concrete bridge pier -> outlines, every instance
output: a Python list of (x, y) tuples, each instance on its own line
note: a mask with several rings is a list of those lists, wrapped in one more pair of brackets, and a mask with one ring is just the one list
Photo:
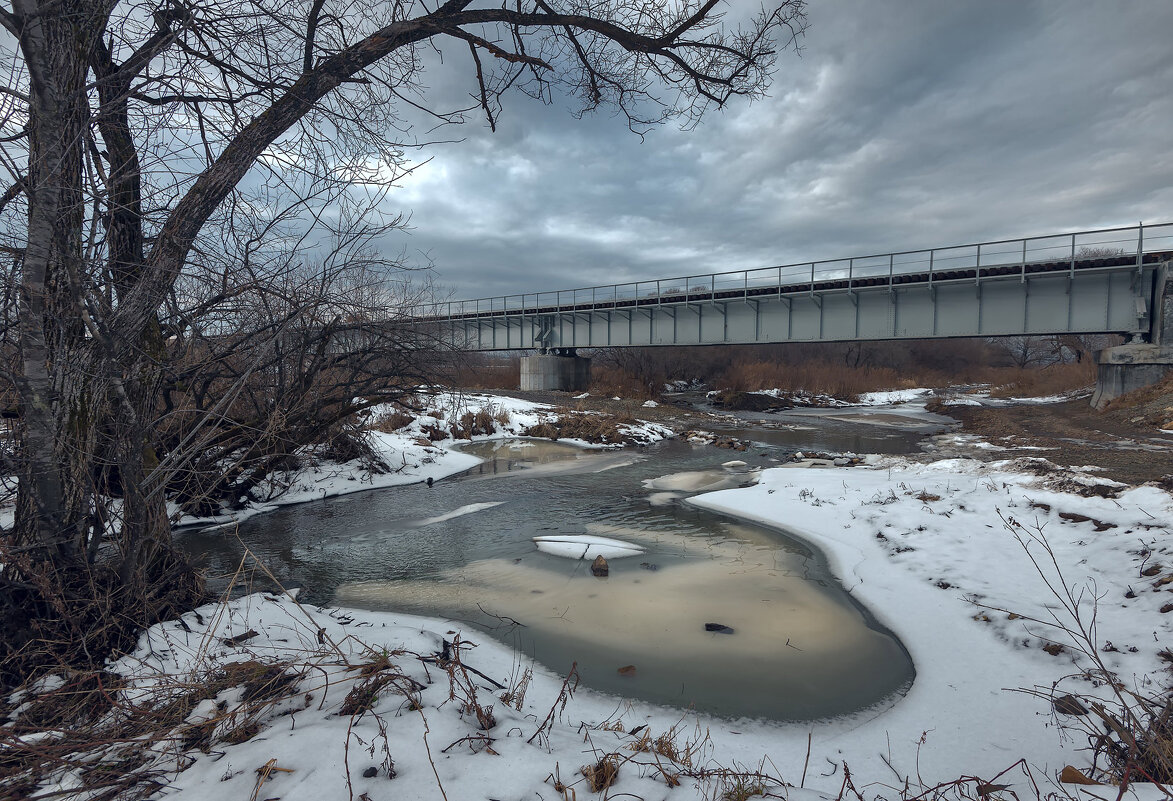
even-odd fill
[(1091, 406), (1101, 410), (1112, 400), (1128, 392), (1157, 383), (1173, 370), (1173, 281), (1169, 277), (1169, 265), (1165, 264), (1153, 274), (1152, 307), (1149, 311), (1150, 329), (1145, 341), (1133, 342), (1099, 351), (1095, 355), (1097, 366), (1097, 383)]
[(522, 391), (539, 390), (584, 391), (590, 383), (590, 369), (591, 359), (577, 355), (574, 348), (554, 348), (520, 358), (520, 387)]

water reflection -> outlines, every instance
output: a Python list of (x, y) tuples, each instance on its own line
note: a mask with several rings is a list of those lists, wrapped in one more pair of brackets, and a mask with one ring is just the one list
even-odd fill
[[(732, 716), (810, 719), (848, 712), (889, 699), (912, 679), (912, 667), (905, 650), (841, 589), (818, 552), (776, 531), (683, 506), (677, 500), (699, 489), (743, 484), (777, 452), (757, 449), (742, 455), (746, 466), (720, 467), (728, 453), (673, 441), (636, 452), (586, 452), (547, 442), (477, 445), (478, 455), (491, 454), (497, 463), (465, 478), (350, 496), (350, 504), (330, 500), (286, 508), (241, 524), (239, 541), (220, 532), (179, 534), (179, 541), (215, 572), (232, 573), (246, 543), (287, 586), (303, 586), (310, 601), (447, 616), (472, 622), (559, 672), (577, 660), (586, 685), (605, 691)], [(614, 538), (644, 547), (644, 554), (612, 561), (608, 578), (594, 578), (586, 562), (538, 552), (532, 536), (584, 534)], [(733, 627), (733, 634), (705, 632), (706, 622)], [(636, 665), (635, 675), (619, 675), (618, 667)], [(518, 620), (524, 627), (501, 627), (501, 619)]]

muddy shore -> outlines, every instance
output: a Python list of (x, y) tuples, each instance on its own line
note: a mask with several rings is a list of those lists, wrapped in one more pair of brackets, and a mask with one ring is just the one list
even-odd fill
[[(1000, 407), (949, 406), (939, 411), (958, 420), (964, 433), (976, 436), (994, 445), (1007, 448), (1015, 455), (1037, 455), (1064, 466), (1096, 465), (1102, 468), (1098, 475), (1131, 484), (1159, 481), (1173, 474), (1173, 432), (1160, 430), (1141, 409), (1122, 408), (1099, 412), (1091, 408), (1087, 396), (1059, 403), (1020, 405)], [(1006, 450), (971, 454), (981, 459), (1005, 458)]]

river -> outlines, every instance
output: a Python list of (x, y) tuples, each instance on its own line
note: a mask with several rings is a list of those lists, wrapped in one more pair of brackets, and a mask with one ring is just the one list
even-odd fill
[[(563, 675), (576, 663), (584, 684), (601, 692), (725, 716), (810, 721), (890, 704), (911, 686), (915, 670), (904, 647), (844, 590), (817, 549), (780, 530), (741, 522), (690, 507), (684, 501), (690, 494), (752, 483), (755, 469), (774, 466), (796, 449), (846, 449), (894, 452), (913, 450), (920, 434), (815, 419), (799, 424), (758, 416), (730, 433), (756, 441), (744, 454), (672, 440), (641, 449), (603, 452), (532, 440), (481, 442), (465, 448), (486, 460), (470, 472), (434, 483), (371, 491), (283, 508), (241, 523), (237, 537), (219, 530), (177, 532), (178, 541), (208, 568), (214, 584), (235, 571), (246, 546), (287, 587), (301, 587), (308, 602), (445, 617), (467, 623), (513, 646), (519, 654), (518, 673), (532, 659)], [(592, 576), (588, 561), (539, 552), (532, 538), (585, 535), (613, 538), (634, 545), (631, 556), (611, 559), (607, 578)], [(267, 588), (268, 580), (257, 574), (251, 587)]]

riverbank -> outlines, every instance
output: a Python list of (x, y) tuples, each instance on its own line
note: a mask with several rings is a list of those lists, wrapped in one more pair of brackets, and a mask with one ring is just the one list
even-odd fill
[[(880, 410), (937, 420), (940, 436), (925, 440), (927, 458), (960, 457), (992, 462), (1016, 456), (1038, 455), (1066, 467), (1096, 466), (1105, 477), (1131, 484), (1161, 481), (1173, 472), (1173, 381), (1121, 399), (1104, 412), (1090, 408), (1090, 391), (1045, 398), (991, 399), (981, 388), (904, 390), (892, 393), (875, 393), (856, 404), (839, 404), (830, 408), (795, 408), (773, 415), (778, 420), (795, 421), (809, 415), (847, 419), (862, 425), (890, 422), (879, 418)], [(680, 430), (731, 424), (729, 414), (722, 409), (702, 410), (672, 394), (654, 408), (643, 408), (640, 401), (589, 395), (548, 392), (524, 395), (549, 404), (568, 404), (602, 413), (629, 413), (638, 410), (641, 417)]]
[[(482, 798), (591, 797), (590, 783), (608, 781), (607, 794), (648, 799), (670, 797), (708, 799), (758, 788), (780, 797), (803, 797), (788, 785), (804, 785), (831, 799), (841, 792), (846, 765), (865, 796), (906, 797), (966, 774), (990, 781), (1022, 759), (1026, 765), (997, 780), (1029, 794), (1032, 780), (1049, 793), (1066, 764), (1090, 772), (1084, 717), (1064, 714), (1049, 699), (1070, 693), (1113, 701), (1109, 685), (1076, 678), (1097, 656), (1129, 691), (1153, 695), (1168, 682), (1162, 650), (1171, 639), (1173, 560), (1167, 520), (1173, 519), (1173, 498), (1157, 487), (1128, 488), (1031, 460), (986, 464), (967, 459), (921, 464), (890, 456), (856, 468), (770, 468), (755, 486), (701, 495), (692, 504), (785, 527), (825, 550), (846, 587), (900, 637), (914, 657), (918, 675), (910, 693), (892, 706), (818, 723), (778, 724), (694, 716), (579, 690), (570, 699), (562, 675), (520, 661), (514, 652), (455, 621), (298, 605), (290, 598), (258, 594), (197, 610), (147, 631), (135, 652), (112, 664), (104, 692), (118, 696), (120, 737), (104, 729), (110, 716), (90, 724), (98, 742), (85, 759), (74, 757), (28, 797), (93, 788), (100, 764), (134, 765), (117, 775), (156, 782), (170, 798), (206, 800), (229, 793), (252, 798)], [(1093, 654), (1084, 653), (1070, 631), (1048, 626), (1053, 610), (1070, 626), (1044, 578), (1079, 594), (1082, 614), (1096, 613)], [(34, 731), (6, 726), (6, 748), (47, 753), (70, 742), (68, 727)], [(53, 692), (40, 699), (16, 698), (9, 717), (53, 704)], [(77, 697), (78, 689), (66, 675), (41, 687)], [(1046, 545), (1063, 577), (1051, 571)], [(1043, 566), (1043, 576), (1034, 570), (1028, 552)]]
[[(566, 699), (563, 675), (521, 661), (513, 651), (452, 620), (300, 606), (288, 597), (254, 595), (195, 611), (147, 631), (135, 652), (118, 661), (92, 692), (86, 678), (67, 675), (41, 683), (42, 696), (8, 699), (9, 725), (0, 729), (6, 753), (59, 761), (38, 786), (18, 788), (14, 797), (87, 796), (88, 791), (131, 784), (196, 801), (229, 794), (255, 798), (578, 798), (627, 794), (639, 798), (748, 798), (753, 790), (802, 799), (801, 784), (824, 798), (842, 797), (846, 766), (865, 797), (907, 798), (965, 774), (991, 781), (1022, 758), (1027, 764), (994, 782), (1014, 784), (1020, 796), (1077, 790), (1054, 780), (1066, 764), (1090, 772), (1083, 716), (1066, 714), (1047, 698), (1053, 683), (1091, 667), (1093, 653), (1130, 691), (1153, 694), (1168, 683), (1162, 651), (1170, 640), (1173, 576), (1169, 526), (1173, 499), (1159, 486), (1129, 488), (1093, 472), (1056, 469), (1039, 459), (989, 461), (872, 456), (865, 465), (835, 468), (781, 467), (762, 471), (757, 485), (694, 497), (690, 503), (789, 529), (825, 551), (843, 584), (905, 642), (918, 668), (912, 691), (893, 705), (834, 720), (799, 724), (730, 721), (617, 700), (582, 689)], [(1060, 605), (1027, 556), (1045, 556), (1044, 539), (1067, 585), (1085, 591), (1077, 608), (1097, 614), (1090, 655), (1066, 632), (1046, 626)], [(53, 722), (52, 711), (83, 696), (103, 713), (73, 729)], [(1056, 694), (1104, 695), (1109, 686), (1066, 678)], [(986, 796), (973, 783), (957, 787), (954, 797)]]
[[(614, 449), (630, 445), (646, 445), (674, 435), (669, 427), (619, 411), (601, 412), (579, 410), (510, 396), (448, 390), (428, 397), (421, 413), (409, 414), (395, 408), (375, 407), (368, 414), (365, 433), (368, 454), (343, 463), (319, 456), (314, 448), (302, 449), (294, 469), (276, 472), (243, 503), (210, 516), (180, 515), (178, 508), (172, 511), (179, 527), (234, 526), (254, 516), (286, 506), (371, 490), (440, 480), (473, 468), (483, 460), (459, 450), (461, 444), (522, 436), (549, 439), (584, 448)], [(4, 513), (11, 519), (11, 510), (0, 510), (0, 526), (5, 525)]]
[(1092, 409), (1085, 395), (1043, 404), (989, 405), (943, 404), (934, 408), (940, 413), (955, 418), (965, 434), (981, 439), (995, 447), (982, 449), (984, 453), (968, 453), (976, 458), (989, 459), (1006, 450), (1033, 451), (1065, 466), (1096, 465), (1104, 476), (1131, 484), (1162, 480), (1173, 474), (1173, 430), (1163, 429), (1173, 418), (1173, 394), (1149, 398), (1121, 399), (1119, 405), (1102, 412)]

